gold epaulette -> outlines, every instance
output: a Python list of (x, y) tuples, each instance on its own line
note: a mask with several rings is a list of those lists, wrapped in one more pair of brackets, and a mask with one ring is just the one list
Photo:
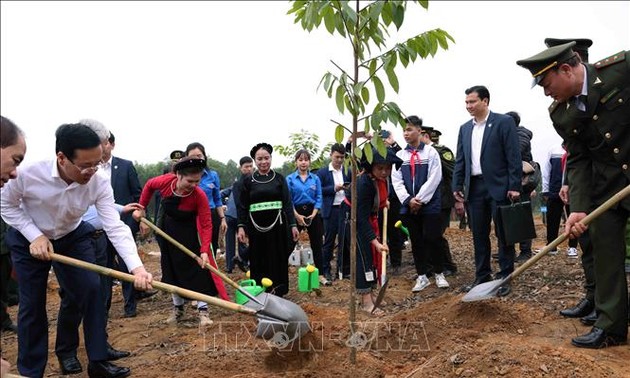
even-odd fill
[(600, 69), (611, 65), (625, 60), (625, 51), (622, 51), (618, 53), (594, 63), (594, 66), (598, 69)]

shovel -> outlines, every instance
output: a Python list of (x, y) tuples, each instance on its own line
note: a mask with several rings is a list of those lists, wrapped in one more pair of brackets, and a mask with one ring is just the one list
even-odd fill
[[(207, 263), (203, 266), (208, 269), (247, 297), (251, 301), (243, 305), (247, 308), (256, 310), (259, 321), (257, 332), (257, 336), (266, 340), (274, 338), (274, 334), (283, 332), (290, 336), (288, 340), (282, 340), (287, 342), (291, 341), (309, 331), (308, 317), (300, 306), (292, 302), (278, 296), (264, 292), (259, 294), (255, 297), (248, 292), (222, 272)], [(158, 234), (164, 238), (194, 259), (199, 259), (196, 254), (174, 239), (144, 217), (140, 219)]]
[[(510, 282), (516, 277), (535, 264), (551, 251), (556, 249), (556, 247), (568, 238), (568, 234), (564, 233), (542, 249), (539, 253), (529, 259), (522, 265), (505, 278), (491, 281), (473, 287), (461, 300), (465, 302), (479, 301), (496, 297), (500, 287)], [(606, 211), (630, 194), (630, 185), (617, 193), (585, 217), (580, 223), (587, 225), (604, 212)]]
[[(382, 303), (389, 281), (386, 275), (386, 270), (387, 252), (381, 252), (382, 259), (381, 260), (381, 266), (382, 270), (381, 275), (381, 286), (373, 307), (372, 314), (379, 306)], [(382, 240), (384, 245), (388, 244), (387, 243), (387, 227), (388, 209), (386, 206), (383, 210), (383, 236)]]
[[(257, 337), (274, 341), (279, 338), (288, 342), (293, 340), (310, 330), (307, 317), (300, 307), (286, 300), (279, 301), (271, 295), (263, 296), (263, 305), (255, 308), (241, 305), (218, 298), (158, 281), (152, 280), (152, 286), (157, 289), (187, 298), (205, 302), (215, 306), (249, 315), (256, 316), (259, 322), (257, 326)], [(85, 269), (121, 280), (133, 283), (135, 279), (133, 275), (97, 265), (63, 255), (51, 253), (51, 260), (76, 267)], [(297, 314), (295, 308), (287, 308), (283, 306), (285, 301), (298, 308), (301, 314)]]

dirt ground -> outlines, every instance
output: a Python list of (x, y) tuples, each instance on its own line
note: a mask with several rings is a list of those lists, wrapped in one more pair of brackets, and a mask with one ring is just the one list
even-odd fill
[[(210, 311), (214, 326), (199, 330), (194, 308), (187, 305), (187, 321), (177, 326), (163, 324), (171, 309), (170, 294), (162, 293), (139, 303), (137, 318), (123, 318), (123, 304), (119, 286), (115, 287), (109, 326), (110, 342), (118, 349), (131, 351), (132, 355), (116, 363), (131, 368), (133, 377), (209, 376), (230, 377), (577, 377), (630, 377), (630, 345), (598, 350), (578, 349), (570, 345), (570, 338), (588, 331), (577, 319), (566, 319), (557, 314), (559, 310), (578, 301), (583, 296), (580, 260), (567, 258), (564, 244), (558, 255), (546, 257), (515, 281), (512, 294), (505, 298), (469, 303), (461, 302), (460, 288), (474, 278), (471, 233), (453, 227), (446, 231), (459, 272), (456, 276), (448, 277), (451, 289), (439, 289), (433, 284), (420, 293), (412, 294), (414, 273), (410, 251), (403, 252), (403, 274), (392, 277), (386, 294), (385, 316), (375, 318), (358, 311), (356, 364), (350, 362), (348, 310), (349, 296), (349, 280), (335, 281), (333, 286), (321, 288), (321, 295), (291, 291), (287, 298), (299, 304), (308, 314), (313, 331), (283, 350), (273, 349), (263, 341), (254, 337), (256, 318), (215, 308)], [(47, 376), (59, 376), (59, 367), (53, 351), (58, 300), (55, 290), (56, 284), (52, 275), (47, 305), (50, 326)], [(159, 255), (155, 243), (142, 246), (146, 265), (159, 278)], [(18, 338), (12, 334), (2, 334), (2, 356), (15, 364)], [(534, 247), (544, 246), (544, 226), (539, 223)], [(85, 369), (88, 362), (82, 348), (78, 355)], [(232, 276), (236, 281), (245, 278), (237, 268)], [(18, 307), (11, 307), (10, 314), (14, 318)], [(292, 281), (298, 274), (291, 268)]]

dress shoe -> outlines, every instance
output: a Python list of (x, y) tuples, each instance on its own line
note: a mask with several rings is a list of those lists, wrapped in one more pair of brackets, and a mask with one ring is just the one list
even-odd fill
[(91, 361), (88, 366), (88, 376), (91, 378), (121, 378), (129, 376), (131, 372), (129, 368), (123, 367), (118, 366), (106, 361)]
[(131, 353), (127, 351), (123, 351), (114, 349), (111, 345), (108, 344), (107, 349), (107, 361), (112, 361), (116, 360), (130, 356)]
[(456, 274), (456, 270), (446, 269), (442, 272), (445, 277), (454, 276)]
[(509, 295), (511, 292), (511, 284), (509, 283), (505, 283), (498, 288), (497, 292), (497, 296), (499, 297), (503, 297)]
[(596, 349), (624, 344), (627, 340), (627, 336), (615, 335), (607, 333), (605, 330), (594, 326), (589, 333), (573, 338), (571, 344), (577, 347)]
[(520, 263), (522, 263), (528, 260), (532, 257), (532, 254), (530, 253), (520, 253), (518, 257), (516, 257), (515, 262)]
[(471, 284), (467, 285), (462, 288), (462, 292), (469, 292), (474, 287), (478, 285), (483, 283), (492, 281), (493, 279), (491, 275), (488, 275), (480, 279), (475, 279), (475, 281)]
[(137, 316), (137, 314), (136, 310), (132, 310), (134, 311), (126, 311), (123, 316), (125, 318), (132, 318)]
[(152, 290), (154, 291), (137, 291), (135, 294), (135, 299), (138, 301), (149, 298), (157, 294), (159, 292), (156, 290)]
[(596, 310), (594, 308), (593, 311), (587, 315), (581, 318), (580, 317), (580, 322), (585, 325), (590, 326), (594, 325), (598, 318), (598, 314)]
[(244, 273), (246, 273), (249, 269), (248, 265), (239, 258), (237, 257), (236, 256), (233, 260), (241, 271)]
[(594, 302), (588, 299), (583, 298), (577, 305), (571, 308), (565, 309), (560, 311), (560, 315), (571, 318), (585, 317), (594, 310)]
[(8, 332), (17, 333), (18, 330), (16, 325), (12, 322), (9, 320), (6, 324), (2, 325), (2, 331), (4, 332)]
[(391, 270), (391, 275), (394, 276), (399, 276), (401, 273), (401, 267), (399, 266), (394, 266)]
[(58, 358), (62, 375), (77, 374), (82, 372), (82, 367), (77, 357), (71, 357), (63, 359), (62, 358)]

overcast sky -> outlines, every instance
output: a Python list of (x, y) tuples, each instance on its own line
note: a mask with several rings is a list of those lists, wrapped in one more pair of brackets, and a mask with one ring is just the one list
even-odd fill
[[(14, 2), (2, 1), (1, 6), (1, 113), (21, 126), (27, 134), (27, 162), (54, 157), (54, 132), (57, 126), (89, 117), (103, 122), (116, 136), (115, 155), (142, 163), (152, 163), (164, 159), (174, 149), (184, 149), (189, 142), (203, 142), (210, 157), (223, 162), (240, 159), (255, 143), (288, 144), (288, 134), (307, 128), (326, 143), (335, 140), (332, 119), (350, 125), (350, 115), (340, 116), (333, 101), (316, 88), (322, 75), (333, 68), (330, 59), (347, 68), (352, 60), (348, 42), (321, 29), (307, 34), (287, 13), (289, 2)], [(407, 115), (415, 114), (443, 132), (442, 143), (455, 149), (459, 126), (469, 119), (464, 103), (464, 89), (473, 85), (486, 85), (491, 93), (490, 109), (496, 112), (519, 111), (523, 124), (534, 132), (533, 147), (535, 159), (542, 161), (551, 145), (560, 141), (550, 123), (546, 108), (551, 101), (539, 88), (530, 89), (531, 75), (514, 62), (542, 51), (544, 37), (592, 38), (591, 63), (630, 47), (630, 2), (431, 2), (428, 11), (410, 3), (403, 27), (398, 33), (392, 28), (388, 46), (438, 26), (451, 34), (456, 42), (446, 51), (439, 51), (434, 59), (420, 60), (404, 69), (399, 65), (400, 93), (388, 92), (388, 101), (396, 101)], [(403, 144), (402, 131), (399, 127), (393, 134)], [(283, 161), (275, 155), (274, 167)]]

